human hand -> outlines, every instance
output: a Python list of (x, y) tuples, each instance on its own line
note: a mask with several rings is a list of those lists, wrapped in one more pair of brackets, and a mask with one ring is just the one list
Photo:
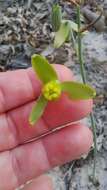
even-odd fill
[[(34, 127), (29, 126), (28, 118), (35, 100), (39, 96), (41, 89), (41, 84), (39, 80), (35, 78), (35, 74), (31, 68), (26, 70), (10, 71), (0, 74), (0, 190), (12, 190), (29, 180), (36, 178), (52, 168), (56, 166), (78, 158), (83, 154), (88, 152), (92, 143), (92, 133), (87, 127), (80, 123), (76, 124), (70, 124), (70, 126), (59, 130), (49, 135), (47, 135), (36, 140), (25, 144), (25, 142), (40, 136), (59, 126), (65, 125), (69, 122), (73, 122), (77, 121), (81, 119), (91, 112), (92, 108), (92, 100), (73, 101), (69, 100), (69, 98), (63, 94), (59, 100), (55, 102), (50, 102), (47, 107), (43, 116), (37, 123)], [(60, 65), (55, 65), (55, 68), (61, 81), (69, 80), (73, 80), (73, 75), (70, 70)], [(45, 190), (45, 185), (47, 190), (51, 190), (51, 186), (50, 181), (45, 180), (48, 178), (42, 177), (32, 183), (32, 187), (25, 187), (25, 190), (44, 189), (40, 186), (42, 183)]]

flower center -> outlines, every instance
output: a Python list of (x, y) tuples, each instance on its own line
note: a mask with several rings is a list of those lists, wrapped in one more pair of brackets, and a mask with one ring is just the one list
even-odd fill
[(57, 81), (52, 81), (50, 82), (45, 85), (44, 86), (42, 90), (42, 92), (45, 98), (50, 101), (52, 100), (56, 100), (60, 97), (61, 93), (61, 87), (59, 82)]

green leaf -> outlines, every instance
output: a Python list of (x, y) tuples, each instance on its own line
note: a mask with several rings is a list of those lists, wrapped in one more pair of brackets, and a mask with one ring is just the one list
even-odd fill
[(78, 100), (87, 99), (94, 98), (96, 94), (95, 90), (90, 86), (89, 85), (76, 82), (72, 81), (73, 82), (65, 82), (61, 83), (62, 91), (67, 92), (69, 94), (70, 98), (74, 100)]
[(29, 118), (29, 122), (32, 126), (33, 125), (39, 120), (42, 115), (47, 104), (47, 100), (45, 99), (43, 95), (41, 95), (37, 101), (36, 102), (36, 103), (33, 108)]
[(50, 82), (52, 80), (58, 80), (57, 74), (56, 73), (54, 69), (51, 65), (52, 64), (49, 64), (48, 60), (44, 57), (43, 56), (34, 54), (32, 57), (32, 64), (33, 68), (40, 79), (44, 84)]
[(73, 31), (78, 32), (78, 26), (75, 22), (71, 21), (69, 21), (71, 28)]
[(61, 24), (62, 18), (61, 6), (58, 5), (58, 4), (54, 4), (56, 5), (53, 5), (52, 10), (51, 21), (52, 19), (52, 27), (54, 32), (57, 32), (59, 29)]
[(64, 44), (64, 41), (65, 43), (70, 33), (71, 29), (70, 25), (68, 21), (62, 23), (58, 32), (57, 31), (55, 35), (54, 46), (55, 48), (59, 48), (60, 46)]
[[(71, 28), (73, 31), (78, 33), (78, 24), (70, 20), (68, 21), (70, 24)], [(87, 30), (83, 32), (80, 34), (83, 36), (88, 34), (89, 32)]]

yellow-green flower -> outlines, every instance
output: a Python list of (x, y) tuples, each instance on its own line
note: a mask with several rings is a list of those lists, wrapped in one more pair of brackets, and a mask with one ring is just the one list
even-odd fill
[(50, 82), (45, 85), (44, 86), (42, 90), (43, 95), (46, 99), (50, 101), (55, 100), (56, 100), (60, 97), (61, 93), (61, 87), (59, 81), (52, 81)]
[(88, 99), (93, 98), (96, 94), (95, 90), (91, 87), (89, 85), (83, 84), (77, 82), (71, 81), (60, 82), (58, 79), (58, 77), (55, 70), (54, 69), (48, 62), (46, 58), (40, 55), (38, 55), (34, 54), (32, 57), (32, 66), (34, 70), (43, 84), (43, 86), (41, 90), (41, 94), (33, 108), (29, 118), (29, 121), (31, 125), (34, 125), (42, 115), (44, 112), (46, 105), (47, 107), (48, 101), (55, 101), (60, 98), (62, 92), (66, 92), (71, 99), (74, 100)]

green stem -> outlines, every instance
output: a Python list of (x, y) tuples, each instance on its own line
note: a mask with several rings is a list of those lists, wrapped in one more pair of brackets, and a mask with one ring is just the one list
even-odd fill
[[(86, 83), (86, 81), (87, 83), (85, 70), (84, 63), (82, 48), (82, 38), (80, 30), (81, 28), (81, 26), (80, 13), (81, 15), (80, 11), (80, 7), (78, 4), (77, 9), (77, 14), (78, 30), (78, 57), (80, 65), (80, 69), (83, 82), (84, 83)], [(95, 177), (96, 163), (97, 146), (96, 137), (96, 128), (95, 121), (93, 113), (90, 114), (90, 115), (92, 130), (93, 130), (94, 144), (94, 160), (93, 175), (93, 181), (95, 181)]]
[(94, 159), (93, 172), (93, 180), (95, 183), (95, 179), (96, 167), (96, 163), (97, 149), (97, 143), (96, 138), (97, 140), (96, 131), (96, 126), (94, 117), (93, 112), (90, 114), (90, 118), (92, 127), (93, 134), (94, 146)]
[(86, 83), (86, 75), (84, 65), (84, 63), (82, 51), (82, 39), (80, 30), (81, 26), (80, 15), (80, 7), (78, 4), (77, 9), (77, 15), (78, 29), (78, 55), (80, 66), (81, 74), (83, 82), (84, 83)]

